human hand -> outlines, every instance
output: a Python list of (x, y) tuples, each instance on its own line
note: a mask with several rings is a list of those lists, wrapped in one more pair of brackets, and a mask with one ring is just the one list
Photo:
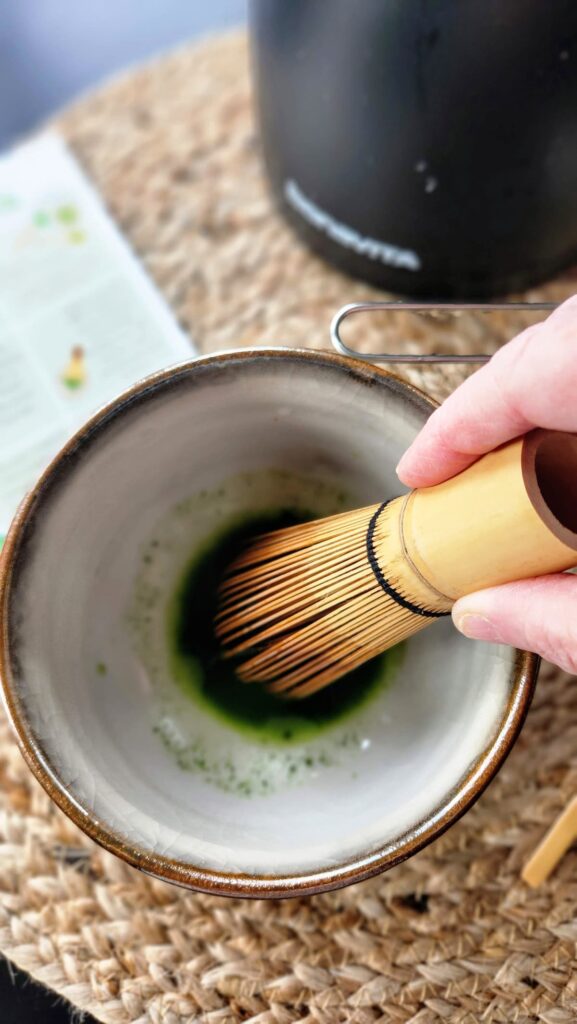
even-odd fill
[[(402, 482), (412, 488), (430, 486), (457, 474), (480, 456), (507, 441), (537, 427), (577, 432), (577, 296), (573, 296), (553, 312), (546, 321), (530, 327), (498, 351), (489, 362), (462, 384), (431, 417), (399, 463), (397, 471)], [(452, 613), (454, 624), (465, 636), (513, 646), (533, 651), (572, 673), (577, 673), (577, 576), (558, 574), (508, 584), (476, 592), (456, 601)]]

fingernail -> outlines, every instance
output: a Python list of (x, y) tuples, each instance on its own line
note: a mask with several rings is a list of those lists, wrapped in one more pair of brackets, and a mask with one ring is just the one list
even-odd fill
[(484, 616), (476, 613), (465, 613), (454, 618), (454, 622), (457, 629), (466, 637), (476, 639), (499, 643), (502, 642), (502, 637), (498, 629), (493, 622)]
[(395, 471), (398, 477), (401, 472), (402, 473), (403, 469), (409, 461), (408, 455), (410, 448), (403, 455), (397, 465)]

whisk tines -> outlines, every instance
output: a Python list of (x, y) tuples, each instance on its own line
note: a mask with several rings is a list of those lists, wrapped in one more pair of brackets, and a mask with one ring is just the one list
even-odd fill
[(263, 535), (252, 542), (230, 568), (221, 588), (221, 605), (216, 628), (225, 653), (238, 659), (237, 673), (243, 681), (264, 683), (270, 691), (292, 697), (307, 697), (403, 638), (407, 610), (391, 599), (377, 579), (367, 556), (367, 537), (376, 511), (380, 511), (378, 527), (381, 546), (390, 516), (384, 506), (372, 506)]

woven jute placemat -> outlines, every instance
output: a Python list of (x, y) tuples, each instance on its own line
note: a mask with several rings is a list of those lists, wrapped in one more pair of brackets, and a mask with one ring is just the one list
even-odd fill
[[(56, 809), (28, 772), (4, 722), (0, 723), (0, 951), (71, 1002), (109, 1024), (219, 1024), (251, 1020), (252, 1024), (405, 1022), (431, 1024), (436, 1021), (569, 1024), (577, 1019), (576, 940), (577, 854), (568, 854), (550, 881), (535, 892), (520, 882), (520, 866), (577, 788), (577, 687), (570, 677), (545, 666), (525, 729), (505, 767), (473, 810), (433, 846), (387, 875), (336, 893), (294, 900), (253, 902), (195, 895), (145, 877), (94, 846)], [(147, 268), (203, 351), (265, 343), (326, 347), (329, 317), (344, 302), (377, 297), (378, 293), (329, 269), (305, 250), (275, 214), (266, 193), (251, 114), (246, 42), (238, 35), (214, 39), (136, 71), (83, 100), (58, 121), (61, 128)], [(372, 321), (363, 331), (363, 346), (439, 347), (440, 341), (460, 351), (491, 350), (513, 329), (500, 321), (489, 328), (478, 316), (426, 329), (408, 315), (386, 325)], [(413, 378), (440, 397), (458, 382), (460, 370)], [(569, 275), (530, 296), (559, 300), (574, 291), (575, 279)]]

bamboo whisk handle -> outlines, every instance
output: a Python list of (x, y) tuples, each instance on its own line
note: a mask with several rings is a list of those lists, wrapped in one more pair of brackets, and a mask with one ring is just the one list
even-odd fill
[(428, 586), (434, 597), (433, 607), (449, 607), (458, 598), (479, 589), (521, 579), (567, 570), (577, 565), (577, 435), (554, 431), (536, 430), (491, 452), (456, 477), (438, 485), (414, 491), (401, 501), (399, 516), (401, 544), (408, 569), (418, 581), (421, 594)]
[(245, 659), (236, 671), (244, 680), (265, 683), (273, 692), (303, 698), (422, 629), (450, 610), (455, 600), (478, 589), (570, 568), (577, 564), (577, 434), (537, 430), (490, 453), (451, 480), (382, 503), (260, 537), (237, 560), (223, 586), (223, 606), (216, 626), (229, 654)]

